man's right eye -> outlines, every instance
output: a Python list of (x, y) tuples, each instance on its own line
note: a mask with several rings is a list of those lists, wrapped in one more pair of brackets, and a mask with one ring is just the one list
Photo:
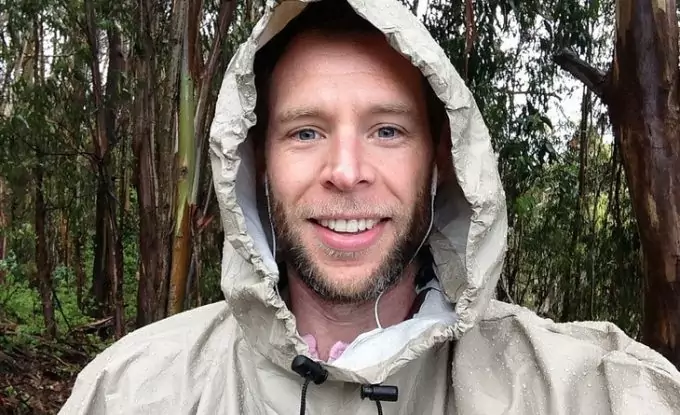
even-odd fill
[(317, 132), (311, 129), (304, 129), (297, 131), (294, 135), (294, 137), (302, 141), (307, 141), (311, 140), (316, 139), (318, 135)]

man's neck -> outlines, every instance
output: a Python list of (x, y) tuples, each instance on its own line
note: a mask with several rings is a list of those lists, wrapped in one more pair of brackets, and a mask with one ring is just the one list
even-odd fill
[[(328, 360), (330, 350), (337, 342), (350, 343), (362, 333), (377, 328), (374, 311), (375, 301), (359, 304), (336, 304), (327, 302), (321, 298), (297, 277), (294, 273), (290, 271), (289, 279), (290, 309), (296, 317), (298, 331), (302, 336), (312, 334), (316, 340), (319, 358), (325, 361)], [(416, 297), (414, 286), (415, 272), (409, 268), (406, 276), (380, 297), (378, 314), (381, 326), (386, 327), (397, 324), (405, 320)]]

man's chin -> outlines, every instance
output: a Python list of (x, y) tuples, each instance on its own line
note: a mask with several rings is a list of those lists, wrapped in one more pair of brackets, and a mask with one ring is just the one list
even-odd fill
[(324, 290), (315, 290), (317, 295), (324, 301), (330, 303), (341, 305), (361, 304), (372, 301), (375, 301), (380, 293), (368, 286), (359, 287), (351, 286), (341, 286), (328, 284)]
[(361, 303), (375, 299), (379, 293), (376, 277), (369, 272), (357, 273), (345, 273), (339, 274), (337, 269), (334, 270), (320, 269), (321, 273), (303, 277), (303, 281), (320, 297), (324, 300), (329, 302), (346, 304)]
[[(351, 304), (374, 301), (383, 290), (389, 289), (398, 279), (396, 270), (393, 263), (395, 261), (388, 256), (381, 255), (381, 252), (390, 252), (394, 249), (380, 244), (363, 251), (344, 251), (330, 250), (316, 242), (316, 246), (312, 243), (301, 245), (297, 245), (297, 249), (290, 250), (294, 253), (287, 261), (295, 270), (300, 279), (315, 293), (324, 300), (329, 302)], [(308, 249), (300, 249), (305, 245)]]

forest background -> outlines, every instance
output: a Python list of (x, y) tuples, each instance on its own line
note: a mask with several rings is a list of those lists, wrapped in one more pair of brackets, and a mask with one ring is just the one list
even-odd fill
[[(206, 143), (217, 95), (227, 63), (262, 13), (263, 0), (0, 0), (0, 413), (55, 413), (67, 397), (77, 372), (101, 350), (128, 332), (184, 310), (220, 300), (220, 254), (224, 238), (209, 168)], [(499, 299), (520, 304), (556, 321), (609, 320), (680, 366), (680, 140), (678, 133), (678, 10), (674, 0), (487, 0), (402, 0), (419, 16), (471, 88), (490, 130), (508, 200), (509, 250), (497, 294)]]

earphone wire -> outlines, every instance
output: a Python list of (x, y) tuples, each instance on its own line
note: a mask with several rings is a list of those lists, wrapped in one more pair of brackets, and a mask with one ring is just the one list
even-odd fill
[(273, 258), (276, 264), (276, 253), (277, 255), (276, 246), (276, 237), (272, 218), (270, 198), (269, 191), (268, 178), (265, 174), (264, 180), (265, 194), (267, 205), (267, 212), (270, 226), (271, 236), (271, 242)]
[[(436, 194), (437, 188), (438, 172), (435, 164), (433, 171), (433, 176), (431, 186), (430, 214), (430, 218), (427, 232), (426, 233), (418, 248), (414, 253), (414, 254), (405, 267), (406, 268), (411, 264), (418, 254), (429, 237), (433, 226), (434, 218), (434, 213)], [(379, 319), (378, 306), (380, 300), (385, 291), (381, 291), (376, 300), (374, 307), (374, 316), (376, 323), (378, 329), (383, 329)]]

